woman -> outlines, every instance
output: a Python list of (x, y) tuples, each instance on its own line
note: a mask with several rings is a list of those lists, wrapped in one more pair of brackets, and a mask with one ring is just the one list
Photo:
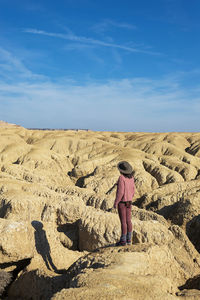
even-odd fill
[(114, 208), (118, 208), (118, 212), (121, 223), (121, 236), (120, 241), (116, 245), (125, 246), (127, 242), (128, 246), (129, 245), (131, 244), (132, 236), (132, 230), (131, 213), (132, 199), (134, 195), (135, 191), (135, 185), (133, 175), (133, 170), (131, 166), (128, 162), (124, 161), (118, 163), (118, 171), (119, 169), (121, 175), (119, 177), (117, 185), (117, 189), (116, 196), (114, 204)]

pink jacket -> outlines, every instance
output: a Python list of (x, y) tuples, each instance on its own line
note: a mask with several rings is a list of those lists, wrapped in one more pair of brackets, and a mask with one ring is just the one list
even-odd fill
[(120, 175), (118, 180), (117, 187), (116, 197), (115, 200), (114, 205), (115, 209), (117, 207), (119, 202), (121, 201), (125, 202), (128, 201), (132, 201), (132, 199), (134, 195), (135, 191), (135, 187), (134, 178), (129, 178), (122, 175)]

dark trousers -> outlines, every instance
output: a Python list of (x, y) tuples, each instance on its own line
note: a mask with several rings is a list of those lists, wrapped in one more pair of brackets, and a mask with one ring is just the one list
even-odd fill
[(132, 232), (131, 212), (131, 209), (132, 205), (127, 205), (123, 202), (119, 202), (118, 207), (118, 212), (121, 223), (121, 229), (122, 235), (126, 235), (128, 231), (129, 232)]

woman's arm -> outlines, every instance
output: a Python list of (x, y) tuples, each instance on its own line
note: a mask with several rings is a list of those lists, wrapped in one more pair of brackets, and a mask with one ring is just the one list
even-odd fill
[(116, 197), (115, 200), (114, 204), (114, 208), (117, 208), (118, 204), (122, 199), (124, 194), (124, 190), (125, 186), (124, 185), (124, 181), (122, 175), (121, 175), (118, 180), (117, 187)]

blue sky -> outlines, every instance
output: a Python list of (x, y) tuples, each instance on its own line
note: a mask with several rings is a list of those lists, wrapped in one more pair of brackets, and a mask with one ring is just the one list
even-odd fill
[(118, 0), (60, 0), (56, 1), (44, 0), (0, 0), (0, 120), (18, 124), (30, 128), (79, 128), (95, 130), (122, 131), (200, 131), (199, 121), (200, 107), (200, 0), (128, 0), (124, 1)]

